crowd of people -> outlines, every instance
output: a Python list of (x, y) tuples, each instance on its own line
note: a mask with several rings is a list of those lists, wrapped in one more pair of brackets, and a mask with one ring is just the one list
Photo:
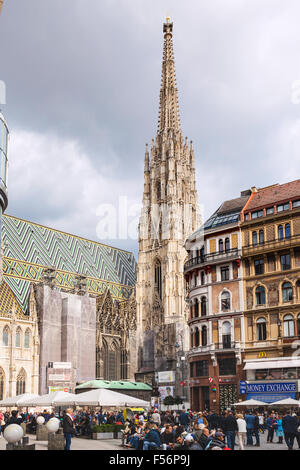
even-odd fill
[(273, 411), (267, 413), (256, 411), (247, 411), (243, 413), (236, 413), (230, 410), (220, 414), (213, 411), (209, 412), (192, 412), (191, 410), (176, 412), (167, 411), (163, 412), (153, 409), (136, 415), (132, 414), (125, 419), (123, 411), (89, 411), (69, 409), (59, 413), (51, 413), (45, 410), (41, 413), (18, 412), (16, 409), (11, 412), (0, 413), (0, 435), (9, 424), (17, 424), (26, 423), (28, 432), (36, 433), (38, 416), (43, 416), (46, 424), (53, 416), (60, 419), (66, 441), (66, 450), (70, 450), (71, 440), (74, 436), (92, 438), (95, 426), (103, 424), (118, 424), (123, 426), (122, 433), (122, 446), (138, 450), (150, 450), (154, 449), (173, 450), (243, 450), (247, 447), (253, 446), (260, 447), (261, 443), (261, 434), (267, 434), (266, 442), (283, 444), (284, 440), (288, 449), (292, 450), (296, 441), (300, 450), (300, 413), (283, 412), (283, 414)]
[(213, 411), (200, 413), (189, 411), (159, 413), (156, 409), (146, 415), (135, 416), (134, 420), (126, 421), (122, 443), (126, 447), (133, 448), (137, 450), (162, 449), (167, 450), (243, 450), (247, 447), (253, 446), (260, 447), (261, 443), (260, 434), (267, 433), (267, 443), (272, 443), (275, 436), (278, 444), (283, 444), (284, 438), (288, 449), (293, 450), (295, 441), (300, 446), (300, 414), (286, 412), (281, 415), (274, 411), (267, 413), (247, 411), (243, 413), (235, 413), (229, 410), (219, 415)]

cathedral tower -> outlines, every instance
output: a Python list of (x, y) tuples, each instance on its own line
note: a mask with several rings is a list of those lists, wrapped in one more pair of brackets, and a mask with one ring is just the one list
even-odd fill
[[(155, 377), (155, 372), (176, 369), (176, 342), (186, 341), (186, 297), (183, 272), (187, 255), (184, 245), (185, 240), (198, 226), (199, 221), (195, 177), (195, 158), (192, 142), (188, 143), (188, 139), (183, 137), (180, 122), (173, 47), (173, 25), (168, 17), (163, 26), (164, 42), (158, 126), (156, 137), (152, 142), (150, 150), (146, 147), (145, 157), (143, 205), (139, 226), (139, 251), (136, 294), (137, 302), (137, 315), (139, 331), (138, 341), (140, 341), (139, 368), (140, 378), (148, 378)], [(185, 343), (185, 351), (189, 345)]]

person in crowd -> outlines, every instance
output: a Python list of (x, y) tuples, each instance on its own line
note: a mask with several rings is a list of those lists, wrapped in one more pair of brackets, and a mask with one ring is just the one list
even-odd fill
[(156, 449), (157, 449), (161, 446), (161, 442), (160, 437), (158, 432), (153, 429), (151, 429), (150, 425), (147, 424), (145, 427), (145, 434), (143, 446), (143, 450)]
[(247, 432), (247, 446), (253, 446), (253, 435), (255, 424), (255, 419), (251, 411), (247, 411), (245, 415), (246, 426)]
[(276, 419), (275, 425), (275, 429), (276, 437), (278, 437), (278, 441), (277, 443), (281, 444), (283, 443), (283, 439), (284, 435), (282, 423), (282, 416), (280, 415), (278, 415)]
[(203, 450), (201, 446), (195, 439), (192, 434), (188, 434), (184, 439), (185, 445), (186, 450)]
[(224, 424), (224, 431), (226, 436), (228, 449), (229, 448), (233, 450), (234, 450), (235, 444), (235, 435), (238, 430), (238, 428), (236, 419), (233, 414), (232, 411), (229, 411), (225, 419)]
[(7, 419), (6, 426), (7, 426), (11, 424), (16, 424), (20, 425), (22, 423), (22, 419), (19, 415), (18, 411), (17, 410), (13, 410), (11, 413), (11, 415), (8, 420)]
[(156, 409), (152, 415), (151, 417), (151, 421), (159, 426), (161, 425), (161, 419), (159, 411)]
[(182, 410), (181, 411), (179, 417), (179, 421), (180, 425), (184, 426), (186, 432), (188, 430), (188, 426), (190, 421), (189, 414), (186, 412)]
[(247, 441), (247, 424), (243, 416), (243, 414), (238, 414), (237, 417), (237, 425), (238, 427), (237, 434), (239, 446), (239, 450), (245, 450), (245, 446)]
[(296, 415), (294, 416), (290, 415), (287, 411), (283, 416), (282, 423), (283, 431), (286, 444), (287, 444), (288, 450), (293, 450), (294, 441), (297, 435), (298, 431), (298, 421)]
[(65, 450), (70, 451), (72, 436), (75, 434), (74, 425), (72, 414), (72, 409), (70, 408), (68, 409), (67, 409), (65, 414), (63, 418), (63, 430), (65, 438), (66, 443), (65, 448)]
[(267, 443), (273, 443), (274, 434), (276, 425), (276, 421), (274, 418), (274, 412), (272, 412), (268, 417), (266, 420), (266, 425), (268, 433), (267, 436)]
[(164, 450), (168, 450), (173, 448), (175, 443), (175, 432), (173, 432), (173, 429), (171, 425), (166, 425), (165, 431), (161, 434), (161, 443), (163, 446)]

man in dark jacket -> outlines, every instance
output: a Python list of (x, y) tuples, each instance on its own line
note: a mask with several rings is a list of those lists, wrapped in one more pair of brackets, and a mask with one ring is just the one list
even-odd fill
[(235, 444), (235, 434), (238, 429), (236, 418), (233, 415), (232, 411), (229, 411), (227, 416), (224, 421), (224, 431), (226, 435), (227, 441), (227, 445), (230, 449), (234, 450)]
[(161, 435), (161, 443), (166, 445), (166, 450), (172, 449), (175, 443), (175, 434), (171, 425), (167, 425), (164, 432)]
[(67, 409), (65, 414), (63, 418), (63, 430), (66, 441), (65, 451), (66, 450), (70, 450), (72, 436), (75, 434), (74, 425), (72, 415), (72, 409)]
[(293, 450), (294, 440), (295, 439), (297, 435), (298, 421), (296, 416), (291, 416), (290, 414), (286, 413), (285, 412), (282, 422), (284, 437), (289, 450)]
[(151, 427), (146, 426), (145, 431), (145, 437), (143, 446), (143, 450), (156, 449), (160, 447), (161, 443), (159, 435), (159, 433), (153, 429), (149, 428)]
[(189, 414), (187, 412), (181, 411), (179, 417), (179, 422), (181, 426), (182, 424), (187, 432), (189, 421), (190, 421), (189, 416)]
[(220, 427), (220, 423), (219, 425), (220, 420), (218, 415), (217, 415), (215, 411), (212, 411), (210, 415), (207, 417), (209, 426), (209, 430), (215, 429), (216, 430)]

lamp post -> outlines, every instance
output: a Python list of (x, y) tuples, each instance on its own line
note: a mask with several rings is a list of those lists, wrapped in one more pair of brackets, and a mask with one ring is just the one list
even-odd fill
[(281, 327), (282, 323), (280, 319), (279, 318), (277, 323), (278, 327), (278, 336), (280, 339), (281, 335)]
[[(180, 359), (181, 363), (181, 368), (182, 386), (182, 400), (184, 405), (185, 395), (185, 389), (184, 385), (185, 379), (185, 365), (184, 361), (185, 361), (184, 351), (183, 342), (183, 338), (182, 334), (178, 334), (178, 335), (181, 339), (181, 353)], [(180, 345), (177, 343), (179, 342), (176, 342), (175, 347), (178, 351), (180, 347)]]

